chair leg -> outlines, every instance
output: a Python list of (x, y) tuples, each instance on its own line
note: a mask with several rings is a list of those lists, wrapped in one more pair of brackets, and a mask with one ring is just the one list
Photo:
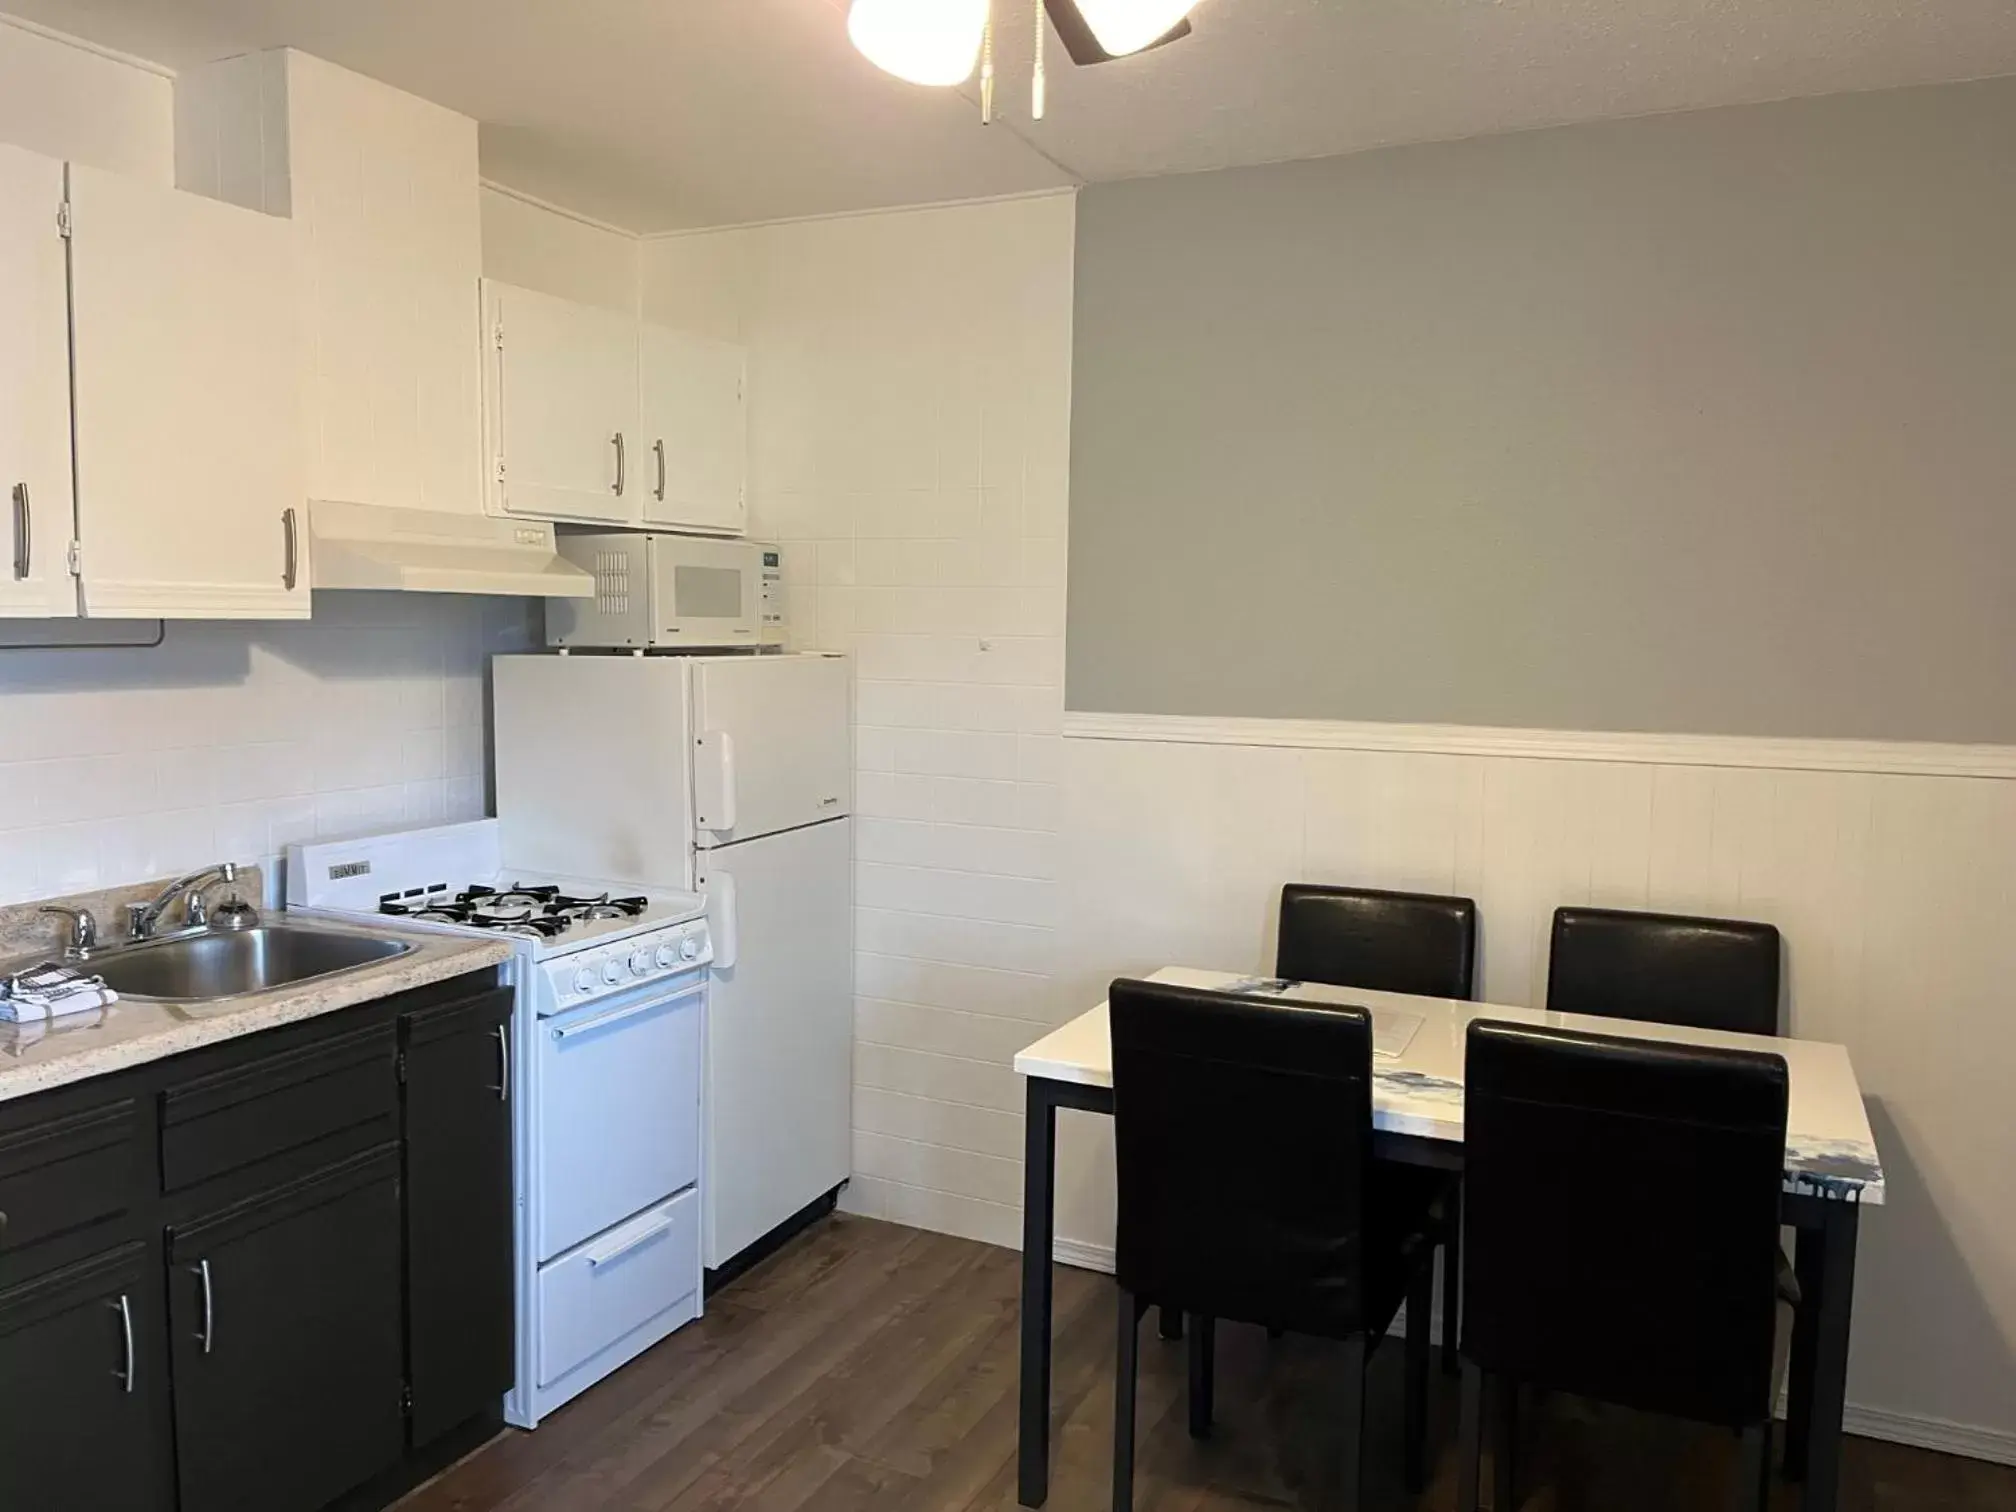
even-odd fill
[(1134, 1295), (1122, 1287), (1118, 1292), (1115, 1392), (1113, 1476), (1113, 1512), (1132, 1512), (1135, 1446), (1135, 1414), (1138, 1367), (1140, 1308)]
[(1516, 1512), (1519, 1502), (1517, 1491), (1517, 1451), (1519, 1432), (1519, 1383), (1511, 1377), (1499, 1376), (1494, 1379), (1493, 1512)]
[(1189, 1431), (1192, 1437), (1201, 1439), (1209, 1436), (1213, 1422), (1215, 1371), (1215, 1319), (1207, 1315), (1191, 1314), (1187, 1320), (1188, 1393), (1189, 1401)]
[(1405, 1340), (1404, 1471), (1406, 1489), (1418, 1494), (1426, 1484), (1426, 1430), (1428, 1387), (1433, 1342), (1431, 1335), (1434, 1274), (1432, 1266), (1424, 1264), (1418, 1269), (1411, 1284), (1407, 1302), (1408, 1324)]
[(1739, 1482), (1735, 1504), (1738, 1512), (1768, 1512), (1771, 1490), (1771, 1453), (1772, 1433), (1771, 1424), (1768, 1419), (1764, 1424), (1743, 1430), (1740, 1436)]
[(1184, 1336), (1184, 1313), (1179, 1309), (1167, 1306), (1160, 1308), (1159, 1319), (1158, 1336), (1165, 1341), (1181, 1340)]
[(1456, 1512), (1480, 1512), (1479, 1501), (1480, 1464), (1482, 1455), (1484, 1379), (1482, 1371), (1473, 1363), (1465, 1361), (1462, 1365), (1461, 1402), (1459, 1420), (1459, 1485)]
[(1359, 1512), (1362, 1504), (1365, 1385), (1367, 1351), (1366, 1338), (1362, 1334), (1345, 1343), (1342, 1369), (1344, 1380), (1340, 1412), (1340, 1454), (1337, 1469), (1339, 1485), (1335, 1506), (1342, 1512)]
[(1459, 1317), (1461, 1290), (1461, 1218), (1459, 1202), (1450, 1214), (1442, 1254), (1442, 1363), (1445, 1374), (1455, 1376), (1459, 1369)]

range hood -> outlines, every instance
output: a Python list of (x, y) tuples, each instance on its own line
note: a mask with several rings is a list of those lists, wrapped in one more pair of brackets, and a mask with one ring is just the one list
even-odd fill
[(310, 577), (315, 589), (393, 590), (554, 597), (593, 597), (592, 575), (558, 556), (553, 525), (538, 522), (496, 519), (484, 516), (312, 500), (309, 510), (311, 536)]

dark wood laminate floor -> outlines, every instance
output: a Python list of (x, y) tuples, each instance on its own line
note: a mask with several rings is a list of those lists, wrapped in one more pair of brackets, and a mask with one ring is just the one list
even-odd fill
[[(555, 1415), (535, 1434), (508, 1433), (402, 1502), (400, 1512), (683, 1512), (736, 1507), (776, 1512), (1005, 1512), (1014, 1507), (1017, 1254), (1001, 1249), (843, 1215), (828, 1220), (711, 1301), (707, 1315)], [(1315, 1505), (1334, 1371), (1325, 1345), (1225, 1325), (1220, 1335), (1217, 1433), (1194, 1444), (1183, 1428), (1182, 1345), (1160, 1342), (1144, 1323), (1137, 1508), (1159, 1512), (1220, 1512)], [(1524, 1512), (1686, 1512), (1729, 1505), (1735, 1461), (1728, 1436), (1555, 1400), (1533, 1423), (1523, 1471)], [(1059, 1268), (1052, 1510), (1085, 1512), (1109, 1506), (1113, 1289), (1107, 1277)], [(2016, 1471), (1860, 1439), (1849, 1441), (1842, 1512), (2009, 1512), (2016, 1507)], [(1455, 1497), (1454, 1383), (1438, 1380), (1436, 1471), (1425, 1496), (1411, 1502), (1398, 1486), (1399, 1377), (1397, 1348), (1375, 1356), (1368, 1457), (1375, 1478), (1370, 1506), (1447, 1512)], [(1796, 1489), (1780, 1486), (1779, 1508), (1797, 1508)]]

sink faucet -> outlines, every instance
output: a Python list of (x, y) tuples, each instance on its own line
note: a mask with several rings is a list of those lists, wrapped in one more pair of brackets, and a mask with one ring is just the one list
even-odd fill
[(128, 937), (136, 941), (154, 937), (162, 916), (178, 897), (187, 896), (184, 907), (185, 927), (192, 930), (207, 927), (208, 920), (203, 891), (215, 882), (230, 883), (237, 879), (237, 866), (230, 862), (224, 862), (202, 868), (168, 883), (155, 898), (148, 902), (128, 904)]

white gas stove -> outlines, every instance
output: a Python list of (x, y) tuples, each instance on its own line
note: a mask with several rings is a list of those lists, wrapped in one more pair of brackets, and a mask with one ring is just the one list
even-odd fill
[(289, 848), (286, 891), (290, 912), (389, 922), (423, 931), (508, 937), (517, 949), (506, 970), (518, 992), (513, 1033), (518, 1334), (516, 1387), (506, 1403), (506, 1419), (525, 1428), (693, 1317), (701, 1310), (701, 1105), (711, 944), (701, 896), (514, 870), (505, 862), (495, 819)]

